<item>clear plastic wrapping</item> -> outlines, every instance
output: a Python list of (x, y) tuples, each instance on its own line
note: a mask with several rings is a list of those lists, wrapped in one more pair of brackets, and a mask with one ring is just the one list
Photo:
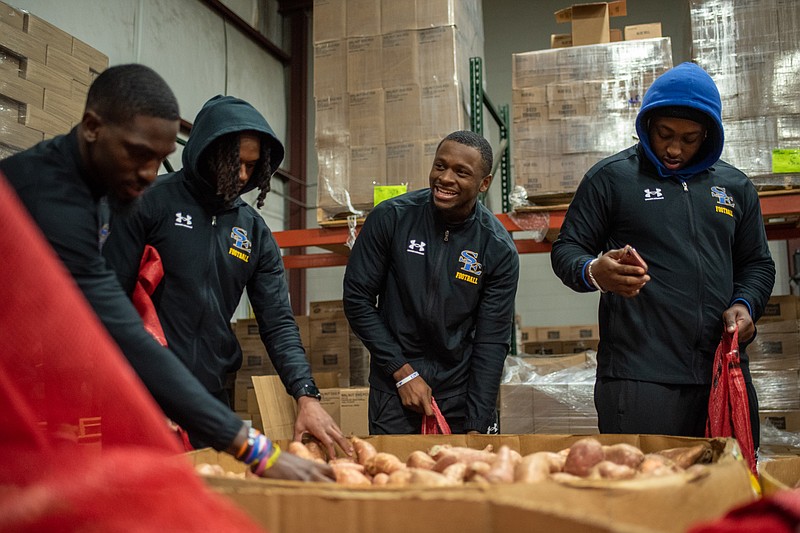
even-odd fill
[(626, 148), (635, 142), (635, 121), (644, 93), (653, 80), (672, 66), (671, 43), (668, 37), (519, 53), (513, 55), (512, 94), (512, 153), (516, 185), (523, 187), (530, 196), (572, 193), (588, 169), (599, 160)]
[(550, 372), (546, 370), (552, 367), (552, 357), (543, 358), (549, 360), (547, 365), (537, 365), (537, 358), (507, 357), (500, 389), (500, 431), (504, 433), (597, 434), (597, 417), (593, 397), (596, 369), (596, 352), (587, 352), (586, 363)]
[(759, 186), (787, 186), (800, 184), (800, 174), (774, 175), (772, 165), (772, 150), (780, 148), (800, 148), (796, 126), (800, 113), (800, 48), (800, 3), (785, 0), (693, 0), (691, 4), (692, 47), (694, 60), (712, 76), (719, 88), (723, 103), (723, 120), (726, 136), (722, 158), (742, 170)]
[(349, 214), (364, 215), (372, 208), (374, 186), (406, 184), (410, 190), (427, 187), (433, 153), (441, 138), (454, 131), (469, 128), (469, 58), (484, 56), (481, 0), (398, 0), (364, 4), (363, 0), (339, 0), (337, 16), (314, 17), (315, 36), (325, 36), (327, 40), (315, 41), (314, 90), (316, 105), (315, 142), (318, 154), (317, 220), (322, 222), (343, 218)]

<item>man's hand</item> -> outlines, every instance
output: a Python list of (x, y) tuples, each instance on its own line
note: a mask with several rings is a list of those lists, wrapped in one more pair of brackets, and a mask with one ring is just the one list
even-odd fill
[(755, 327), (746, 305), (740, 303), (736, 303), (724, 311), (722, 317), (724, 326), (728, 333), (733, 333), (737, 325), (739, 330), (738, 337), (740, 342), (746, 342), (750, 340), (755, 333)]
[(603, 290), (628, 298), (635, 297), (650, 279), (645, 269), (636, 266), (621, 264), (618, 259), (624, 254), (624, 249), (614, 249), (604, 254), (591, 264), (591, 272), (596, 281)]
[(352, 446), (341, 430), (330, 416), (321, 406), (317, 399), (302, 395), (297, 401), (298, 411), (294, 429), (294, 441), (300, 441), (304, 433), (308, 433), (321, 442), (325, 447), (330, 458), (337, 456), (334, 443), (338, 444), (348, 456), (352, 456), (353, 452)]
[(335, 479), (334, 473), (331, 467), (326, 464), (307, 460), (287, 452), (282, 451), (274, 464), (269, 468), (263, 471), (261, 476), (265, 478), (306, 481), (331, 482)]
[[(420, 375), (404, 384), (397, 390), (403, 406), (418, 413), (430, 416), (433, 416), (433, 412), (431, 400), (432, 396), (432, 390)], [(412, 374), (415, 370), (408, 364), (406, 364), (393, 374), (395, 381), (399, 381)]]

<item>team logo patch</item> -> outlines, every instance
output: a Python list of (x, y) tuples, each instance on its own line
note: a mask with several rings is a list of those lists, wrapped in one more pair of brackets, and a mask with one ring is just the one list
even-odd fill
[(477, 285), (478, 281), (478, 277), (482, 274), (482, 264), (478, 260), (478, 256), (477, 252), (463, 249), (459, 257), (459, 261), (462, 265), (455, 275), (456, 279), (462, 280)]
[(721, 213), (732, 217), (734, 216), (733, 209), (735, 206), (734, 198), (727, 194), (725, 187), (712, 186), (710, 189), (712, 197), (716, 198), (717, 202), (715, 209), (717, 213)]
[(644, 190), (644, 201), (663, 200), (664, 198), (661, 188), (649, 189), (649, 188)]
[(417, 239), (411, 239), (407, 248), (407, 252), (416, 254), (425, 256), (425, 251), (426, 243), (423, 241), (417, 242)]
[(233, 245), (229, 249), (229, 254), (245, 262), (249, 262), (249, 254), (251, 250), (252, 244), (247, 235), (247, 231), (239, 227), (233, 227), (230, 236), (233, 241)]
[(182, 212), (175, 212), (175, 226), (178, 226), (190, 229), (193, 229), (192, 220), (192, 216), (189, 214), (184, 215)]

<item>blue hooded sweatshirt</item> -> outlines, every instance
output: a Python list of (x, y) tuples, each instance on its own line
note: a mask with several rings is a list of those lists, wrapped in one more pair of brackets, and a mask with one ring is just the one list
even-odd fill
[[(721, 117), (721, 100), (719, 92), (712, 78), (698, 65), (686, 62), (674, 67), (655, 80), (644, 96), (641, 109), (636, 120), (636, 130), (646, 157), (653, 163), (661, 177), (676, 176), (685, 179), (712, 166), (719, 160), (724, 145), (724, 133)], [(659, 116), (659, 111), (677, 106), (690, 108), (701, 112), (708, 116), (707, 127), (707, 138), (694, 159), (685, 167), (674, 171), (668, 170), (652, 151), (649, 135), (649, 122), (655, 116)]]

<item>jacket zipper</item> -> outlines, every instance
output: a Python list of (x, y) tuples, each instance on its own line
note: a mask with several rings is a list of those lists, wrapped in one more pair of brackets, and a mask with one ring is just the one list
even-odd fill
[[(702, 266), (699, 255), (697, 251), (697, 234), (693, 212), (691, 197), (689, 193), (688, 185), (685, 180), (680, 179), (680, 183), (686, 196), (687, 215), (692, 238), (692, 248), (696, 264), (697, 264), (699, 275), (697, 279), (699, 280), (703, 279)], [(702, 329), (702, 313), (698, 312), (697, 316), (695, 333), (693, 341), (693, 347), (698, 346), (698, 341), (699, 333)], [(698, 281), (698, 304), (697, 309), (702, 309), (704, 298), (704, 284)], [(694, 375), (696, 364), (695, 358), (693, 355), (692, 367), (692, 371)]]
[[(437, 299), (436, 295), (439, 293), (435, 284), (439, 282), (441, 278), (440, 273), (444, 259), (447, 254), (447, 247), (444, 247), (442, 251), (437, 255), (435, 267), (434, 271), (429, 282), (428, 296), (425, 315), (432, 318), (432, 316), (434, 305)], [(449, 229), (445, 229), (443, 236), (443, 243), (449, 243)]]

